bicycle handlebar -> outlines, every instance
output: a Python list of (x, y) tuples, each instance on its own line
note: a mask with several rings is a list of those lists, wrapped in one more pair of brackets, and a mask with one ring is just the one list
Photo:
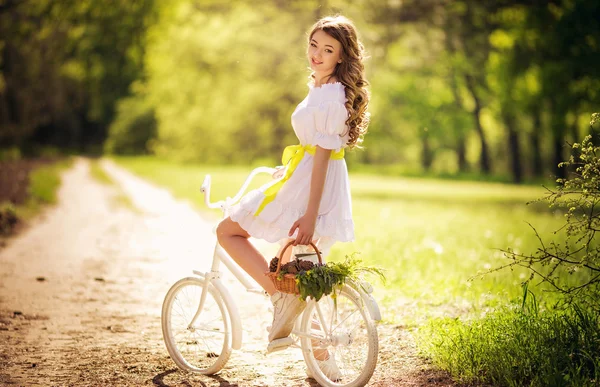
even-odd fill
[(223, 208), (224, 205), (230, 205), (239, 201), (247, 188), (250, 184), (253, 178), (257, 175), (261, 173), (267, 173), (271, 175), (277, 171), (277, 168), (263, 167), (258, 167), (251, 171), (244, 183), (238, 192), (233, 198), (229, 198), (229, 197), (224, 200), (212, 203), (211, 204), (210, 200), (211, 175), (206, 175), (202, 185), (201, 190), (204, 194), (205, 205), (210, 208)]

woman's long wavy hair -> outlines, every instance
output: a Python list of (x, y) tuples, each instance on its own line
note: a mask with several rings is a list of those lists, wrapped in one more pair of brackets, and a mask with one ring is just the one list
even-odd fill
[[(346, 101), (345, 105), (349, 113), (349, 117), (346, 122), (349, 129), (349, 139), (347, 144), (350, 148), (359, 147), (367, 131), (370, 115), (367, 111), (370, 95), (367, 89), (368, 83), (365, 77), (363, 61), (364, 57), (364, 47), (358, 38), (356, 29), (350, 20), (342, 16), (324, 17), (315, 23), (308, 37), (309, 44), (315, 32), (320, 29), (341, 43), (342, 50), (341, 57), (342, 62), (337, 64), (330, 78), (334, 77), (345, 86)], [(314, 72), (310, 77), (314, 80)]]

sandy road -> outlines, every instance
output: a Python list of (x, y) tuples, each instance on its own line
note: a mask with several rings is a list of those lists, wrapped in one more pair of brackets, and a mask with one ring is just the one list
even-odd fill
[[(225, 278), (236, 298), (244, 324), (243, 349), (234, 352), (225, 369), (218, 376), (191, 375), (178, 370), (168, 356), (162, 340), (160, 325), (160, 309), (164, 295), (172, 283), (195, 268), (208, 269), (215, 241), (210, 224), (187, 204), (176, 200), (166, 191), (151, 185), (109, 162), (102, 165), (119, 187), (100, 185), (89, 176), (89, 161), (79, 158), (73, 167), (64, 173), (57, 206), (48, 210), (26, 230), (0, 251), (0, 385), (46, 386), (53, 385), (135, 386), (140, 385), (174, 386), (179, 385), (220, 386), (308, 386), (316, 383), (306, 377), (300, 352), (295, 349), (266, 355), (267, 333), (265, 328), (271, 320), (266, 299), (246, 292), (229, 276)], [(452, 385), (446, 376), (432, 371), (417, 358), (410, 333), (398, 327), (380, 325), (380, 360), (371, 385), (387, 386), (402, 385)], [(133, 201), (135, 209), (123, 205), (119, 198), (123, 193)]]

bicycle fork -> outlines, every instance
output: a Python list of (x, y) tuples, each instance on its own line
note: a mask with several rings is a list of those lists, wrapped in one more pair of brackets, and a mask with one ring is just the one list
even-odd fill
[(217, 244), (215, 248), (213, 263), (211, 271), (204, 273), (193, 269), (194, 274), (205, 280), (197, 310), (193, 317), (190, 321), (187, 328), (189, 330), (194, 330), (196, 321), (199, 317), (203, 310), (210, 287), (214, 287), (225, 306), (228, 322), (228, 330), (226, 334), (231, 336), (231, 347), (237, 350), (241, 349), (242, 337), (241, 319), (236, 305), (231, 295), (221, 281), (219, 267), (220, 262), (219, 255), (223, 249)]
[(194, 326), (196, 321), (200, 315), (205, 304), (208, 291), (209, 287), (214, 280), (219, 278), (218, 272), (209, 272), (204, 274), (203, 273), (204, 280), (205, 280), (200, 299), (199, 303), (198, 308), (194, 316), (189, 323), (187, 329), (190, 330), (194, 330)]

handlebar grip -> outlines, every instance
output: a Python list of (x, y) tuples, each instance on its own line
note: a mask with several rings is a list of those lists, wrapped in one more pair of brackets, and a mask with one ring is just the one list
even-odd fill
[(210, 186), (211, 182), (211, 177), (210, 175), (206, 175), (202, 185), (201, 188), (201, 192), (206, 193)]

